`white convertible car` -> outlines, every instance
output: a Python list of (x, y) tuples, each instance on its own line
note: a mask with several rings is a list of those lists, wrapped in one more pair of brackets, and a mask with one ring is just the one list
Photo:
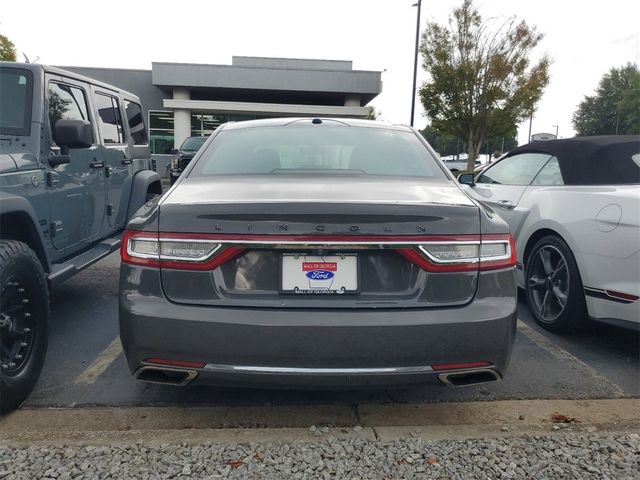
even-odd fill
[(469, 194), (487, 205), (507, 221), (516, 240), (518, 259), (516, 274), (519, 286), (525, 289), (528, 302), (535, 319), (548, 330), (569, 331), (580, 326), (586, 316), (596, 320), (638, 328), (640, 322), (640, 136), (600, 136), (575, 138), (531, 143), (513, 150), (474, 178), (472, 174), (463, 174), (458, 179)]

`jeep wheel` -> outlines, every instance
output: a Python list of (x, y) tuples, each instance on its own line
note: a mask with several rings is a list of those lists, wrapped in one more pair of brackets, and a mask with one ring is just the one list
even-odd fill
[(48, 330), (48, 311), (49, 301), (47, 283), (42, 267), (34, 252), (24, 243), (17, 241), (0, 241), (0, 413), (5, 413), (18, 407), (27, 397), (35, 385), (42, 368), (47, 348)]

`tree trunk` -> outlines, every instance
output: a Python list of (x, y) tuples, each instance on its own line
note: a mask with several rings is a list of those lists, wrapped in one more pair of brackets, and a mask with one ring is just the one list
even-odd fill
[(470, 132), (468, 139), (468, 154), (467, 171), (472, 172), (475, 168), (475, 162), (478, 157), (482, 144), (482, 138), (474, 132)]

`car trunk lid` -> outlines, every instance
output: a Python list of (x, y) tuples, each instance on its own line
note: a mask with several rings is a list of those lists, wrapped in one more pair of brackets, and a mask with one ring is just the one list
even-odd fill
[[(470, 301), (475, 293), (478, 271), (429, 273), (388, 247), (392, 242), (399, 246), (410, 239), (444, 236), (476, 236), (480, 234), (479, 208), (451, 182), (375, 179), (352, 176), (332, 176), (331, 181), (316, 175), (311, 178), (293, 175), (211, 179), (186, 179), (160, 205), (159, 227), (161, 234), (206, 234), (226, 245), (242, 247), (242, 253), (209, 272), (162, 268), (163, 290), (170, 300), (180, 303), (223, 306), (305, 308), (393, 308), (461, 305)], [(344, 295), (297, 295), (284, 292), (282, 283), (283, 255), (296, 254), (314, 260), (328, 258), (332, 263), (337, 255), (357, 257), (358, 290)]]

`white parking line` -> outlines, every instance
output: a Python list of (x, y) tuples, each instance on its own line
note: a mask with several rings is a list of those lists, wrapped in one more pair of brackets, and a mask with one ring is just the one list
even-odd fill
[(522, 320), (518, 319), (517, 324), (518, 330), (526, 336), (539, 347), (545, 350), (564, 363), (572, 363), (576, 368), (581, 370), (584, 375), (587, 375), (601, 384), (605, 384), (613, 390), (615, 397), (626, 397), (627, 395), (619, 386), (601, 374), (596, 370), (555, 343), (544, 335), (525, 324)]
[(122, 346), (119, 336), (116, 337), (96, 358), (75, 380), (75, 384), (81, 384), (88, 385), (93, 384), (100, 375), (109, 367), (122, 351)]

